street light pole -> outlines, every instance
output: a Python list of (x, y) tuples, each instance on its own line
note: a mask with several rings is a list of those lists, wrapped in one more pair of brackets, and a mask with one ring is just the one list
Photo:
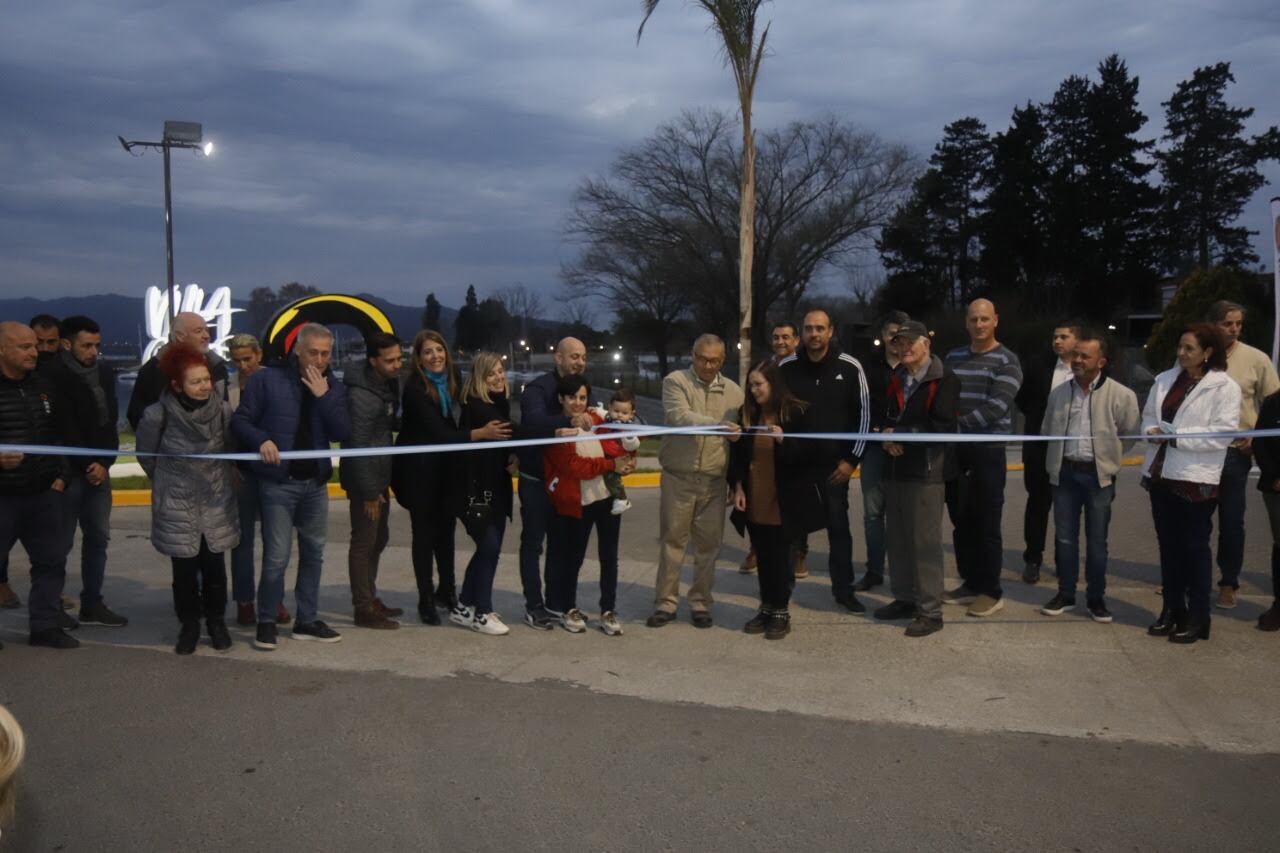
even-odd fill
[(169, 311), (172, 325), (180, 310), (180, 300), (175, 285), (173, 258), (173, 249), (170, 152), (172, 148), (184, 148), (197, 150), (210, 157), (214, 144), (202, 142), (202, 124), (195, 122), (165, 121), (161, 142), (126, 140), (120, 136), (116, 137), (128, 154), (136, 147), (148, 148), (161, 150), (163, 155), (165, 218), (167, 292), (170, 300)]

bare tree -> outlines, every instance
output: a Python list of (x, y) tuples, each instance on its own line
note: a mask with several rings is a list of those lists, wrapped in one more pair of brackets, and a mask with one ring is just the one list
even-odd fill
[(519, 323), (521, 335), (527, 339), (530, 335), (531, 322), (537, 320), (542, 309), (542, 299), (539, 294), (530, 290), (522, 283), (518, 282), (512, 286), (500, 289), (493, 294), (503, 305), (509, 315)]
[[(688, 112), (615, 160), (607, 176), (585, 180), (577, 191), (566, 234), (584, 245), (581, 255), (562, 269), (564, 281), (604, 298), (609, 307), (635, 310), (669, 325), (687, 317), (701, 331), (713, 331), (731, 340), (737, 317), (737, 203), (740, 169), (732, 119), (718, 112)], [(910, 186), (915, 167), (906, 150), (830, 117), (762, 134), (758, 156), (758, 202), (754, 235), (752, 326), (762, 344), (766, 315), (777, 304), (791, 314), (814, 278), (826, 267), (845, 264), (870, 242)]]

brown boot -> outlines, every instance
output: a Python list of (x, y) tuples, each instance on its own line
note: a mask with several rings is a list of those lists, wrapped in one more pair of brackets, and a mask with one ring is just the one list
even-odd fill
[(796, 579), (807, 578), (809, 574), (806, 563), (806, 554), (796, 552), (793, 556), (792, 563), (793, 575)]
[(374, 606), (356, 609), (354, 616), (355, 626), (379, 630), (393, 630), (399, 628), (399, 623), (385, 616)]
[(403, 616), (404, 610), (400, 608), (391, 608), (386, 606), (379, 597), (374, 597), (374, 608), (387, 618)]
[(0, 609), (18, 609), (21, 605), (21, 601), (18, 595), (12, 589), (8, 583), (0, 583)]
[(752, 545), (739, 568), (740, 573), (745, 574), (752, 574), (757, 570), (758, 564), (758, 559), (756, 549)]

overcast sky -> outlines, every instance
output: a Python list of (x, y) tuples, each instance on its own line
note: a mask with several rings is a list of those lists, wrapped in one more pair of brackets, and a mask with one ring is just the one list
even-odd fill
[[(419, 304), (430, 289), (446, 304), (458, 305), (468, 282), (484, 293), (519, 281), (552, 295), (561, 263), (574, 253), (560, 235), (572, 191), (583, 176), (604, 170), (615, 153), (689, 106), (736, 107), (731, 79), (719, 60), (704, 12), (681, 0), (663, 1), (637, 47), (640, 0), (313, 0), (276, 3), (48, 0), (6, 5), (0, 36), (0, 277), (5, 296), (138, 292), (165, 279), (161, 155), (126, 156), (114, 137), (155, 140), (165, 119), (201, 121), (218, 150), (212, 159), (174, 152), (175, 268), (178, 281), (230, 286), (242, 296), (255, 286), (298, 280), (331, 292), (372, 292), (404, 304)], [(1257, 108), (1252, 130), (1280, 121), (1280, 5), (1273, 0), (1011, 2), (966, 0), (778, 0), (765, 6), (771, 45), (757, 94), (757, 127), (832, 111), (927, 156), (946, 122), (973, 114), (1000, 131), (1015, 103), (1048, 100), (1064, 76), (1093, 73), (1100, 58), (1117, 51), (1140, 79), (1147, 138), (1163, 132), (1162, 100), (1198, 66), (1229, 60), (1237, 79), (1229, 100)], [(1268, 197), (1280, 194), (1280, 166), (1265, 169), (1269, 182), (1246, 211), (1250, 228), (1269, 230)], [(1270, 269), (1270, 245), (1260, 236), (1256, 248)]]

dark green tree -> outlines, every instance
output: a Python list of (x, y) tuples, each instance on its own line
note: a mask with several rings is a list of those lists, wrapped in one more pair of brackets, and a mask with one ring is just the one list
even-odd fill
[(1256, 233), (1236, 224), (1246, 203), (1265, 182), (1258, 166), (1266, 160), (1280, 159), (1280, 131), (1273, 125), (1259, 135), (1245, 136), (1245, 124), (1255, 109), (1234, 107), (1226, 102), (1226, 87), (1235, 81), (1228, 62), (1197, 68), (1190, 79), (1179, 83), (1171, 99), (1163, 103), (1165, 110), (1164, 150), (1156, 154), (1164, 184), (1161, 220), (1165, 267), (1174, 272), (1184, 271), (1194, 265), (1207, 269), (1212, 264), (1244, 266), (1259, 261), (1250, 246), (1250, 236)]
[(483, 348), (486, 343), (486, 338), (482, 320), (479, 301), (476, 294), (474, 285), (468, 285), (464, 305), (459, 311), (455, 319), (455, 337), (454, 346), (458, 351), (474, 352)]
[(1033, 299), (1049, 299), (1045, 286), (1048, 171), (1045, 148), (1047, 136), (1042, 108), (1028, 102), (1025, 106), (1013, 109), (1009, 129), (993, 136), (991, 162), (986, 177), (987, 192), (982, 223), (982, 253), (979, 264), (980, 275), (995, 292), (1021, 291)]
[(441, 310), (441, 306), (434, 293), (432, 292), (427, 295), (421, 323), (421, 328), (425, 329), (436, 330), (440, 330)]
[(1266, 352), (1270, 352), (1274, 315), (1273, 305), (1266, 287), (1258, 275), (1230, 267), (1220, 266), (1206, 270), (1196, 269), (1183, 281), (1148, 340), (1145, 353), (1149, 366), (1156, 371), (1167, 369), (1175, 363), (1178, 340), (1188, 324), (1203, 321), (1212, 303), (1225, 299), (1241, 304), (1246, 310), (1246, 322), (1242, 340)]
[(929, 169), (915, 181), (911, 195), (898, 209), (881, 233), (876, 245), (888, 274), (887, 282), (878, 295), (877, 306), (882, 311), (898, 308), (914, 316), (931, 306), (956, 307), (951, 249), (944, 240), (944, 228), (940, 221), (941, 177), (936, 169)]

